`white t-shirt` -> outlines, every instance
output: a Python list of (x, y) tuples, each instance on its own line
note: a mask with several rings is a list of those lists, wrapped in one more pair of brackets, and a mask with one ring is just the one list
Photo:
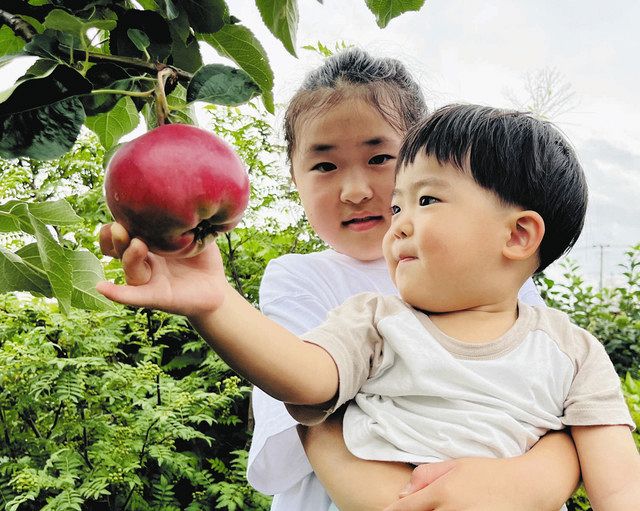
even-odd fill
[(327, 410), (314, 406), (286, 405), (294, 418), (307, 425), (317, 424), (344, 404), (349, 402), (343, 421), (345, 444), (358, 458), (419, 464), (469, 457), (513, 457), (526, 453), (548, 430), (559, 430), (566, 426), (634, 425), (621, 390), (619, 377), (602, 344), (585, 330), (571, 323), (568, 315), (556, 310), (519, 304), (519, 315), (513, 326), (499, 338), (487, 343), (465, 343), (446, 335), (423, 313), (409, 306), (398, 297), (364, 293), (352, 298), (330, 313), (326, 322), (301, 336), (304, 340), (320, 345), (332, 356), (338, 369), (340, 386), (335, 404)]
[[(308, 254), (289, 254), (271, 261), (265, 270), (260, 289), (260, 306), (263, 313), (294, 333), (299, 335), (321, 324), (329, 312), (349, 298), (362, 292), (377, 292), (381, 294), (397, 294), (396, 290), (392, 283), (383, 259), (370, 262), (362, 262), (331, 250)], [(272, 398), (258, 388), (254, 388), (252, 399), (255, 427), (249, 455), (247, 474), (248, 481), (256, 489), (266, 494), (275, 495), (271, 510), (276, 511), (328, 511), (331, 501), (315, 476), (305, 454), (296, 430), (297, 422), (289, 415), (283, 403)], [(520, 291), (520, 300), (532, 305), (544, 304), (533, 283), (530, 279)]]

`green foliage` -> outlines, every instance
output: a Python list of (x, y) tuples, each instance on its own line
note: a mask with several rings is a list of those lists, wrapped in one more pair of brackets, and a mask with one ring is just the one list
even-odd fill
[[(273, 113), (273, 75), (266, 52), (250, 30), (231, 14), (225, 0), (192, 0), (181, 2), (174, 0), (144, 0), (138, 3), (115, 0), (76, 1), (42, 0), (35, 6), (19, 0), (5, 0), (0, 11), (0, 47), (4, 62), (23, 54), (39, 57), (37, 63), (8, 91), (0, 96), (0, 155), (6, 158), (28, 157), (46, 160), (59, 157), (71, 149), (84, 123), (96, 132), (105, 146), (110, 147), (137, 125), (132, 120), (146, 103), (158, 102), (166, 105), (165, 98), (179, 82), (188, 90), (188, 102), (203, 101), (226, 105), (243, 104), (256, 95), (262, 95), (265, 107)], [(294, 57), (298, 15), (297, 0), (259, 1), (255, 3), (266, 26)], [(365, 3), (374, 14), (380, 27), (405, 11), (419, 9), (425, 0), (369, 1)], [(221, 55), (234, 61), (240, 68), (219, 64), (203, 65), (199, 41), (209, 44)], [(169, 82), (159, 75), (170, 69)], [(127, 95), (138, 101), (117, 101)], [(164, 123), (165, 114), (161, 112), (158, 124)], [(119, 125), (119, 129), (106, 134), (113, 125)]]
[[(122, 308), (113, 311), (89, 313), (72, 307), (64, 316), (53, 302), (41, 299), (24, 300), (7, 293), (0, 297), (0, 442), (0, 511), (12, 509), (116, 509), (147, 510), (269, 509), (270, 499), (248, 487), (245, 478), (249, 424), (248, 388), (195, 334), (183, 318), (153, 311)], [(235, 230), (219, 238), (230, 280), (255, 304), (261, 275), (269, 259), (291, 251), (313, 251), (322, 246), (301, 216), (289, 178), (280, 168), (282, 148), (273, 141), (273, 130), (262, 107), (254, 103), (242, 108), (211, 107), (213, 129), (233, 144), (249, 168), (253, 189), (246, 220)], [(12, 196), (21, 201), (36, 196), (52, 201), (65, 197), (82, 217), (82, 223), (58, 228), (61, 245), (96, 251), (96, 227), (108, 220), (101, 193), (104, 151), (91, 133), (79, 140), (71, 154), (47, 163), (24, 159), (0, 162), (1, 174), (13, 183)], [(105, 262), (106, 275), (120, 283), (123, 277), (118, 261)], [(28, 242), (20, 237), (10, 240), (20, 251)], [(290, 219), (287, 226), (280, 215), (288, 210)]]
[(618, 286), (597, 290), (582, 278), (575, 263), (566, 263), (562, 282), (555, 282), (545, 277), (540, 277), (538, 283), (542, 294), (549, 306), (563, 310), (569, 314), (575, 323), (589, 331), (603, 343), (618, 372), (623, 377), (628, 370), (637, 379), (640, 375), (640, 245), (635, 245), (626, 252), (626, 262), (620, 265), (623, 282)]
[(21, 509), (205, 509), (218, 506), (222, 509), (268, 509), (266, 499), (245, 486), (242, 477), (246, 456), (247, 431), (237, 426), (246, 421), (246, 397), (249, 390), (197, 336), (183, 318), (145, 310), (122, 309), (115, 313), (92, 313), (76, 310), (65, 316), (45, 301), (35, 299), (26, 303), (6, 294), (0, 303), (0, 437), (0, 510)]
[[(602, 342), (621, 378), (623, 393), (635, 424), (640, 425), (640, 245), (635, 245), (626, 252), (626, 261), (620, 265), (622, 281), (619, 285), (598, 290), (592, 285), (584, 281), (576, 264), (569, 261), (564, 266), (565, 270), (562, 282), (556, 282), (542, 275), (537, 277), (539, 288), (548, 305), (567, 312), (575, 323), (589, 331)], [(591, 507), (584, 487), (580, 487), (567, 504), (569, 511), (591, 511)], [(640, 433), (634, 430), (633, 435), (636, 444), (640, 450)]]

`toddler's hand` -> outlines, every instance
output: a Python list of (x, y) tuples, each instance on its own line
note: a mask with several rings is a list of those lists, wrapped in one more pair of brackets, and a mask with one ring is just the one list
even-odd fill
[(229, 286), (226, 279), (220, 254), (216, 244), (212, 243), (203, 251), (191, 258), (168, 258), (149, 252), (147, 245), (138, 238), (131, 239), (125, 229), (116, 222), (102, 227), (100, 233), (100, 247), (104, 254), (121, 259), (127, 285), (119, 286), (109, 282), (99, 282), (96, 289), (106, 297), (114, 301), (133, 306), (154, 308), (191, 317), (214, 311), (219, 307)]

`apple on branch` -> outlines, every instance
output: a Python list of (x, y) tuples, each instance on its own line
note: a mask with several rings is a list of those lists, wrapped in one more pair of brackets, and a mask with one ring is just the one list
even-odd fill
[(105, 192), (107, 204), (116, 221), (125, 227), (131, 236), (141, 238), (152, 252), (167, 257), (190, 257), (200, 252), (217, 234), (234, 228), (241, 219), (249, 200), (249, 180), (243, 164), (231, 147), (222, 139), (203, 129), (183, 124), (165, 124), (127, 143), (116, 151), (108, 165), (105, 178)]

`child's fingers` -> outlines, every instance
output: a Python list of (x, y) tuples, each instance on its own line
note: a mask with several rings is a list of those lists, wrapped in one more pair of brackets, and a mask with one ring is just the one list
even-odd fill
[(114, 222), (103, 225), (100, 230), (99, 237), (99, 243), (102, 253), (108, 256), (116, 258), (121, 258), (124, 252), (127, 248), (130, 242), (130, 238), (128, 233), (122, 225)]
[(112, 257), (119, 257), (115, 250), (111, 230), (113, 224), (109, 223), (102, 226), (99, 233), (99, 242), (100, 248), (103, 254)]
[(111, 223), (111, 235), (114, 249), (117, 254), (117, 257), (121, 258), (131, 242), (129, 234), (125, 228), (121, 224), (117, 223)]
[(147, 258), (148, 252), (148, 247), (141, 240), (134, 238), (122, 255), (122, 264), (125, 274), (125, 278), (128, 285), (133, 286), (139, 286), (148, 283), (151, 278), (151, 267)]
[(111, 300), (119, 303), (136, 307), (153, 307), (153, 304), (149, 303), (148, 290), (145, 290), (144, 286), (117, 285), (108, 281), (101, 281), (96, 286), (96, 290), (107, 298)]

